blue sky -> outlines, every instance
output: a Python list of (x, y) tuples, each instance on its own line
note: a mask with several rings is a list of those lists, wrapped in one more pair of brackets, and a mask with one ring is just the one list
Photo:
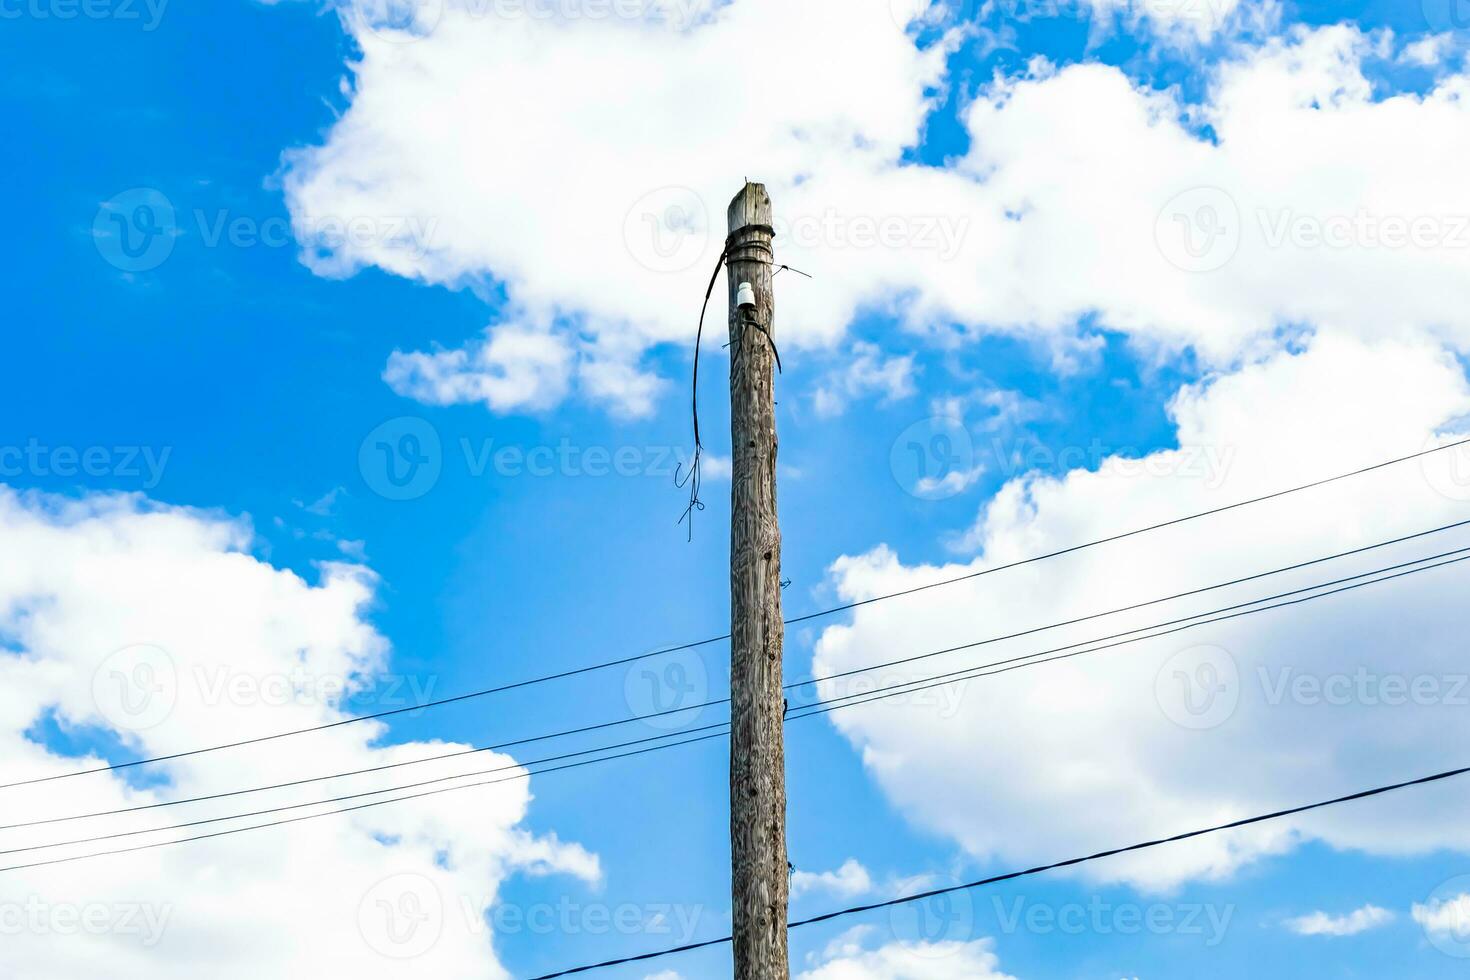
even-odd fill
[[(0, 445), (28, 452), (0, 477), (8, 487), (82, 501), (118, 491), (254, 529), (244, 554), (316, 584), (325, 561), (365, 565), (377, 578), (361, 616), (392, 648), (383, 669), (439, 697), (721, 633), (727, 624), (728, 481), (711, 474), (688, 538), (672, 467), (690, 451), (687, 382), (698, 287), (668, 317), (688, 325), (675, 341), (655, 329), (618, 331), (570, 285), (597, 249), (569, 244), (564, 268), (530, 245), (525, 271), (485, 259), (516, 243), (455, 241), (411, 269), (367, 249), (336, 270), (303, 261), (301, 222), (365, 172), (346, 165), (404, 117), (362, 118), (398, 77), (344, 89), (359, 39), (336, 13), (307, 2), (228, 2), (91, 18), (61, 19), (53, 1), (3, 24), (5, 159), (11, 182), (6, 385), (0, 388)], [(800, 317), (852, 310), (835, 329), (794, 334), (779, 383), (786, 608), (794, 616), (833, 604), (850, 584), (832, 563), (885, 546), (908, 570), (989, 560), (982, 543), (1034, 550), (1024, 534), (976, 537), (977, 518), (1007, 484), (1102, 469), (1105, 457), (1143, 458), (1179, 445), (1170, 409), (1185, 387), (1230, 377), (1339, 333), (1354, 343), (1425, 343), (1458, 357), (1461, 326), (1429, 315), (1379, 338), (1310, 307), (1274, 309), (1247, 342), (1136, 326), (1150, 315), (1100, 297), (1081, 310), (1014, 316), (989, 306), (972, 316), (899, 280), (888, 300), (829, 298), (872, 267), (844, 268), (845, 252), (817, 245), (796, 262), (817, 278), (777, 280)], [(1453, 976), (1463, 965), (1433, 946), (1409, 909), (1467, 866), (1454, 837), (1415, 827), (1413, 853), (1395, 855), (1393, 823), (1377, 847), (1361, 833), (1302, 833), (1215, 875), (1188, 869), (1162, 890), (1132, 881), (1045, 877), (972, 894), (962, 924), (919, 937), (884, 912), (793, 934), (793, 963), (810, 970), (841, 959), (827, 945), (841, 937), (869, 952), (903, 940), (991, 941), (997, 971), (1018, 977)], [(579, 845), (601, 862), (597, 880), (534, 869), (481, 875), (496, 909), (666, 907), (702, 910), (693, 940), (728, 931), (725, 754), (720, 742), (533, 779), (520, 832)], [(1074, 64), (1113, 66), (1135, 87), (1200, 104), (1219, 65), (1299, 31), (1348, 21), (1397, 51), (1441, 26), (1434, 3), (1301, 3), (1201, 41), (1169, 41), (1154, 24), (1064, 16), (986, 25), (1013, 32), (1002, 48), (985, 32), (955, 37), (921, 132), (890, 172), (949, 168), (976, 149), (964, 119), (998, 77), (1023, 78), (1036, 57), (1052, 63), (1035, 84)], [(821, 722), (802, 722), (789, 733), (790, 850), (798, 870), (820, 874), (857, 860), (876, 884), (862, 894), (815, 886), (792, 906), (798, 916), (894, 891), (918, 875), (963, 879), (1015, 868), (1026, 854), (1063, 859), (1097, 842), (1085, 833), (987, 854), (951, 830), (954, 819), (1006, 827), (1007, 812), (936, 815), (903, 799), (924, 789), (874, 765), (873, 753), (903, 760), (906, 747), (881, 733)], [(614, 349), (657, 384), (646, 404), (572, 380), (556, 394), (493, 404), (384, 380), (393, 352), (469, 350), (489, 325), (545, 324), (588, 364)], [(480, 744), (637, 712), (639, 678), (614, 672), (393, 719), (378, 744), (441, 740)], [(653, 931), (515, 930), (499, 921), (493, 955), (513, 977), (656, 948), (683, 938)], [(956, 469), (976, 472), (959, 493), (916, 494), (903, 444), (949, 398), (963, 401), (956, 424), (973, 445)], [(121, 269), (106, 202), (141, 187), (173, 205), (172, 252), (143, 272)], [(121, 762), (151, 747), (59, 702), (26, 722), (29, 738), (60, 756), (92, 751)], [(386, 497), (376, 443), (427, 432), (437, 479), (405, 501)], [(1388, 56), (1365, 68), (1377, 94), (1424, 94), (1455, 71), (1463, 30), (1431, 68)], [(499, 155), (619, 173), (605, 146), (558, 145), (544, 133), (505, 132)], [(728, 455), (720, 328), (708, 334), (699, 406), (710, 452)], [(1351, 936), (1299, 936), (1286, 921), (1321, 910), (1336, 917), (1370, 905), (1393, 912), (1392, 921)], [(225, 923), (181, 908), (153, 961), (181, 965)], [(553, 119), (599, 80), (568, 63), (566, 90), (502, 91), (530, 117)], [(1106, 903), (1109, 910), (1077, 931), (1006, 924), (1016, 903), (1055, 911)], [(728, 951), (720, 948), (606, 976), (726, 976)], [(544, 476), (483, 460), (502, 448), (577, 453)], [(1420, 774), (1386, 751), (1380, 768), (1343, 766), (1339, 792)], [(1110, 910), (1157, 906), (1199, 925), (1133, 934)], [(909, 357), (903, 383), (842, 385), (867, 351), (881, 363)], [(808, 677), (824, 622), (787, 633), (788, 675)], [(757, 159), (711, 164), (713, 214), (737, 188), (722, 172), (766, 179)], [(0, 634), (14, 653), (42, 649), (9, 607)], [(420, 106), (450, 130), (483, 124), (448, 101)], [(1416, 791), (1411, 809), (1447, 812), (1462, 799), (1448, 788)], [(728, 680), (721, 646), (699, 654), (712, 698)], [(1205, 823), (1158, 799), (1161, 823), (1135, 835)], [(586, 453), (629, 451), (628, 475), (602, 474)], [(69, 465), (57, 447), (106, 450), (94, 474)], [(1034, 541), (1086, 538), (1092, 525), (1059, 519)], [(190, 847), (209, 866), (231, 862), (230, 839)], [(440, 796), (436, 804), (473, 821), (474, 793)], [(956, 773), (989, 747), (955, 736)], [(1323, 476), (1354, 465), (1325, 452), (1302, 466)], [(944, 959), (873, 976), (946, 976)], [(1268, 753), (1219, 774), (1238, 781), (1274, 764)], [(1098, 804), (1142, 789), (1101, 775)], [(150, 875), (149, 853), (110, 860), (132, 875)], [(939, 44), (944, 25), (908, 30), (916, 45)], [(350, 711), (370, 710), (394, 696), (376, 685)], [(1048, 593), (1045, 578), (1016, 581), (1032, 601)], [(1143, 490), (1163, 518), (1184, 503)], [(812, 400), (821, 388), (845, 392), (831, 411)], [(380, 219), (397, 221), (404, 198), (387, 195)], [(627, 300), (666, 288), (626, 279)], [(995, 618), (975, 617), (959, 635), (990, 633)], [(382, 160), (424, 168), (385, 142)], [(1181, 584), (1225, 578), (1193, 567)], [(147, 791), (170, 792), (161, 776), (138, 778)], [(1205, 112), (1186, 127), (1208, 145)], [(570, 226), (541, 233), (574, 241), (585, 233)], [(1055, 763), (1015, 756), (1001, 770)], [(984, 275), (1027, 275), (999, 260)], [(1061, 590), (1069, 610), (1097, 603)], [(1424, 753), (1425, 773), (1454, 757)], [(1303, 539), (1300, 554), (1339, 550)], [(293, 889), (288, 874), (256, 887)], [(1106, 825), (1105, 843), (1135, 836)], [(496, 155), (477, 165), (496, 180)], [(1410, 450), (1429, 433), (1403, 433)]]

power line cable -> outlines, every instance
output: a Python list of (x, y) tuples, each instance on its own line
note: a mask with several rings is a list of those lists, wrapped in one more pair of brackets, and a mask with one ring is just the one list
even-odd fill
[(260, 824), (167, 841), (157, 842), (130, 847), (4, 867), (0, 867), (0, 873), (16, 871), (140, 851), (209, 839), (294, 823), (452, 792), (524, 779), (530, 776), (579, 768), (602, 762), (634, 757), (664, 749), (698, 743), (721, 737), (724, 733), (716, 732), (669, 745), (653, 746), (619, 755), (567, 764), (543, 770), (471, 784), (435, 789), (392, 799), (359, 804), (349, 807)]
[[(301, 779), (252, 788), (110, 810), (30, 821), (0, 826), (0, 831), (150, 810), (198, 802), (202, 802), (303, 785), (319, 781), (365, 774), (509, 748), (617, 727), (628, 724), (692, 712), (729, 703), (728, 697), (649, 714), (481, 747), (339, 773)], [(1198, 589), (1024, 631), (951, 647), (917, 656), (814, 678), (786, 686), (785, 690), (793, 690), (884, 668), (905, 664), (1034, 634), (1053, 629), (1231, 586), (1396, 544), (1470, 524), (1461, 522), (1379, 543)], [(987, 674), (967, 675), (968, 671), (989, 669), (1150, 631), (1161, 629), (1204, 617), (1225, 613), (1310, 592), (1470, 551), (1466, 548), (1447, 552), (1241, 603), (1180, 618), (1077, 642), (975, 667), (913, 680), (889, 687), (865, 691), (862, 695), (876, 694), (930, 681), (939, 682), (899, 693), (915, 693), (949, 683), (955, 678), (964, 679)], [(828, 699), (797, 707), (801, 711), (839, 699)], [(619, 748), (654, 740), (647, 739), (617, 744), (608, 748)], [(671, 733), (657, 738), (670, 738), (679, 733)]]
[[(278, 807), (247, 813), (201, 820), (193, 822), (68, 841), (13, 849), (6, 851), (0, 851), (0, 855), (26, 852), (64, 846), (71, 846), (98, 842), (149, 833), (156, 833), (282, 812), (388, 793), (432, 784), (502, 771), (506, 768), (520, 768), (518, 765), (501, 769), (459, 774), (406, 785), (348, 795), (322, 800)], [(1211, 619), (1144, 636), (1138, 636), (1118, 642), (1082, 650), (1059, 657), (1007, 667), (1005, 669), (973, 674), (972, 677), (989, 676), (1043, 663), (1047, 663), (1156, 638), (1199, 626), (1291, 606), (1364, 587), (1469, 560), (1470, 554), (1465, 556), (1433, 565), (1401, 571), (1394, 575), (1362, 582), (1329, 592), (1306, 596), (1287, 602), (1255, 609), (1248, 609), (1215, 619)], [(711, 734), (688, 740), (669, 744), (651, 746), (632, 752), (584, 761), (573, 765), (563, 766), (528, 773), (512, 778), (524, 778), (544, 772), (553, 772), (631, 756), (636, 756), (722, 736), (728, 728), (728, 723), (720, 723), (686, 731), (658, 736), (585, 751), (524, 764), (528, 766), (601, 752), (609, 752), (613, 750), (679, 736), (718, 729)], [(918, 692), (940, 685), (933, 683), (923, 687), (907, 689), (926, 680), (932, 681), (936, 678), (925, 678), (870, 692), (863, 692), (818, 702), (822, 706), (814, 710), (802, 710), (787, 720), (796, 720), (816, 716), (849, 707), (854, 707), (871, 702)], [(175, 843), (206, 839), (231, 833), (244, 832), (296, 822), (302, 818), (296, 818), (291, 820), (277, 821), (213, 834), (187, 838), (180, 841), (167, 841), (156, 844), (79, 856), (64, 860), (78, 860), (90, 857), (97, 857), (134, 851), (144, 849), (149, 846), (164, 846)], [(360, 809), (397, 802), (401, 799), (416, 799), (424, 796), (487, 785), (488, 783), (474, 783), (461, 786), (449, 787), (427, 793), (422, 793), (396, 799), (383, 800), (342, 809), (329, 811), (311, 816), (323, 816), (354, 811)], [(1407, 563), (1364, 574), (1371, 575), (1428, 561), (1432, 561), (1441, 556), (1422, 559), (1415, 563)], [(1244, 604), (1224, 608), (1229, 609), (1238, 609), (1245, 605), (1254, 605), (1271, 600), (1267, 598)], [(0, 868), (0, 871), (15, 870), (24, 867), (43, 866), (47, 861), (40, 864), (23, 865), (12, 868)], [(991, 664), (977, 669), (981, 671), (1015, 661), (1003, 661), (996, 664)], [(1066, 649), (1100, 641), (1094, 640), (1056, 649)], [(1450, 555), (1470, 551), (1470, 547), (1459, 551), (1444, 553)], [(1283, 595), (1296, 595), (1306, 590), (1297, 590)], [(1365, 576), (1355, 576), (1348, 579), (1342, 579), (1337, 581), (1348, 581)], [(1199, 616), (1209, 616), (1213, 613), (1203, 613)], [(489, 783), (500, 782), (504, 780), (491, 780)], [(1033, 653), (1032, 657), (1041, 655)], [(1023, 660), (1028, 658), (1016, 658)], [(1325, 586), (1312, 587), (1321, 588)]]
[[(1059, 557), (1328, 485), (1470, 444), (1470, 438), (1382, 462), (1304, 484), (1056, 550), (920, 586), (855, 601), (784, 620), (785, 625), (798, 624), (895, 598), (899, 598)], [(729, 633), (714, 637), (573, 669), (415, 705), (347, 718), (324, 724), (127, 762), (0, 784), (0, 790), (123, 769), (194, 756), (337, 728), (346, 725), (434, 708), (586, 674), (728, 640)]]
[(821, 682), (906, 664), (980, 646), (1012, 640), (1047, 631), (1165, 603), (1286, 573), (1464, 527), (1470, 525), (1470, 521), (1461, 521), (1342, 552), (1163, 597), (1001, 636), (916, 656), (809, 679), (804, 681), (786, 685), (785, 689), (790, 690)]
[(0, 831), (60, 822), (121, 814), (163, 807), (211, 800), (297, 786), (320, 781), (366, 774), (493, 751), (497, 751), (588, 733), (697, 710), (711, 704), (726, 703), (728, 699), (722, 701), (677, 708), (565, 730), (415, 759), (245, 789), (139, 806), (0, 826)]
[[(1400, 572), (1370, 581), (1360, 582), (1356, 584), (1259, 608), (1250, 609), (1196, 622), (1191, 622), (1175, 628), (1102, 645), (1040, 660), (1032, 660), (1036, 657), (1077, 646), (1082, 646), (1100, 641), (1094, 640), (1057, 648), (1055, 650), (1014, 658), (960, 671), (918, 679), (884, 688), (867, 691), (841, 698), (815, 702), (814, 705), (827, 705), (834, 702), (863, 697), (867, 699), (848, 704), (838, 704), (837, 708), (848, 707), (893, 697), (916, 693), (959, 681), (991, 676), (1020, 669), (1064, 660), (1090, 653), (1098, 652), (1169, 635), (1202, 626), (1235, 619), (1241, 617), (1288, 607), (1373, 585), (1426, 571), (1432, 570), (1470, 560), (1470, 554), (1462, 557)], [(797, 710), (805, 713), (791, 715), (792, 720), (826, 713), (837, 709), (830, 707), (825, 707), (818, 710), (807, 711), (805, 706)], [(1271, 601), (1269, 598), (1242, 605), (1253, 605), (1257, 603)], [(1213, 613), (1205, 613), (1199, 615), (1208, 616)], [(917, 684), (924, 684), (920, 687), (911, 687)], [(1421, 561), (1432, 561), (1432, 557)], [(1322, 589), (1326, 585), (1314, 587)], [(1122, 637), (1129, 634), (1116, 634)], [(1448, 554), (1456, 554), (1460, 552), (1449, 552)], [(1464, 551), (1470, 551), (1470, 549), (1460, 549)], [(876, 694), (881, 696), (869, 697)], [(993, 670), (989, 668), (1002, 668)], [(1350, 581), (1346, 579), (1338, 581)], [(1143, 632), (1139, 630), (1131, 632)], [(1296, 593), (1285, 593), (1291, 595)]]
[[(175, 824), (37, 845), (0, 850), (0, 856), (33, 851), (80, 845), (231, 821), (348, 801), (474, 777), (494, 774), (586, 756), (675, 738), (679, 736), (730, 728), (727, 722), (642, 739), (489, 769), (444, 776), (407, 784), (247, 812)], [(528, 776), (556, 770), (527, 771)], [(592, 761), (605, 761), (626, 757), (620, 755)], [(660, 748), (676, 747), (687, 742), (677, 742)], [(722, 735), (725, 731), (716, 731), (714, 737)]]
[[(1454, 778), (1470, 773), (1470, 767), (1464, 767), (1318, 802), (1242, 819), (1205, 828), (1076, 857), (1020, 871), (1016, 871), (880, 902), (850, 907), (789, 923), (787, 929), (796, 929), (845, 917), (904, 905), (1088, 863), (1123, 854), (1145, 850), (1383, 795)], [(537, 977), (532, 980), (554, 980), (558, 978), (723, 945), (732, 942), (731, 935), (721, 938), (573, 968)]]
[(880, 602), (982, 577), (999, 572), (1059, 557), (1111, 543), (1288, 496), (1373, 472), (1440, 452), (1470, 444), (1468, 439), (1375, 464), (1331, 477), (1136, 529), (959, 576), (822, 610), (783, 621), (791, 625)]

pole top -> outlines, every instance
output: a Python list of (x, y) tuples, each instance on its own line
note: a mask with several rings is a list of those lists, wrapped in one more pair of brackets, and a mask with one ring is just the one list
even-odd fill
[(751, 225), (770, 227), (773, 222), (773, 211), (770, 198), (764, 185), (747, 181), (743, 188), (733, 199), (728, 210), (728, 230), (732, 233)]

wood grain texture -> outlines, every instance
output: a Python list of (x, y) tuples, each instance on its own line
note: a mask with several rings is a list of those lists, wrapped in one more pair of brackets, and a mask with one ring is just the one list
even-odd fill
[[(732, 438), (731, 629), (732, 728), (730, 761), (734, 975), (737, 980), (786, 980), (790, 976), (787, 943), (788, 889), (784, 747), (783, 650), (784, 633), (781, 594), (781, 544), (776, 495), (777, 438), (774, 411), (774, 326), (772, 205), (763, 184), (747, 184), (731, 203), (728, 213), (731, 250), (728, 261), (730, 323)], [(755, 287), (756, 310), (741, 312), (737, 306), (737, 290), (743, 281)]]

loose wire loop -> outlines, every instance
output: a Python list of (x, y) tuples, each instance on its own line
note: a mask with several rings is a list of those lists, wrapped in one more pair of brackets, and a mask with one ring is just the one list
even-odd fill
[[(698, 396), (699, 366), (703, 327), (709, 304), (721, 270), (737, 248), (752, 248), (763, 249), (769, 257), (748, 260), (774, 265), (774, 253), (772, 245), (764, 241), (753, 241), (737, 246), (735, 240), (750, 232), (763, 232), (774, 238), (775, 230), (771, 225), (749, 224), (729, 234), (718, 258), (708, 284), (699, 319), (694, 350), (691, 393), (691, 408), (694, 439), (694, 452), (688, 470), (684, 470), (682, 464), (676, 468), (675, 485), (681, 489), (689, 487), (689, 502), (677, 523), (689, 522), (688, 535), (692, 542), (693, 515), (706, 509), (700, 497), (703, 448), (699, 421)], [(784, 373), (778, 349), (768, 328), (753, 318), (742, 318), (742, 324), (755, 326), (766, 338), (771, 348), (779, 372)], [(773, 277), (783, 270), (789, 270), (811, 279), (809, 274), (783, 264), (773, 273)]]

